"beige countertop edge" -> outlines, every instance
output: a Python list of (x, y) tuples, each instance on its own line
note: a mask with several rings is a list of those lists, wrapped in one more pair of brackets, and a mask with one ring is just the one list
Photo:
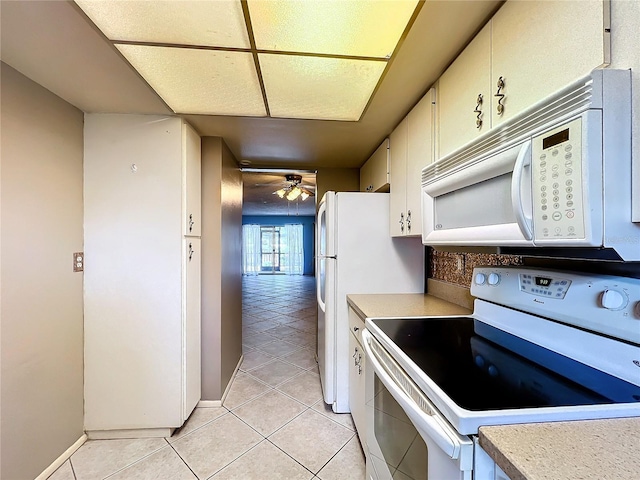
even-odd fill
[(363, 318), (388, 317), (410, 317), (433, 316), (468, 315), (472, 310), (431, 295), (417, 294), (352, 294), (347, 296), (347, 303)]
[(479, 431), (479, 442), (482, 447), (503, 471), (513, 480), (583, 480), (626, 479), (637, 478), (640, 472), (640, 417), (628, 418), (540, 423), (481, 427)]

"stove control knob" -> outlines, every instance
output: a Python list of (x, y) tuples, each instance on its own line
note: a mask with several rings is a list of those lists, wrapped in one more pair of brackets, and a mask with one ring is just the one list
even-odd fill
[(475, 283), (478, 285), (483, 285), (486, 281), (486, 275), (483, 273), (477, 273), (475, 277)]
[(608, 289), (602, 292), (601, 299), (601, 306), (609, 310), (620, 310), (625, 307), (628, 303), (628, 298), (625, 293), (619, 290)]
[(488, 284), (493, 286), (497, 285), (500, 281), (500, 275), (496, 273), (490, 273), (488, 277)]

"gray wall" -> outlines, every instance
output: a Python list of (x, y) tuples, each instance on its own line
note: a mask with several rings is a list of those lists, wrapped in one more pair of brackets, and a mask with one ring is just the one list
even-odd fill
[(320, 203), (319, 202), (326, 191), (352, 191), (356, 192), (359, 191), (360, 171), (358, 168), (318, 168), (316, 175), (316, 203)]
[(3, 63), (1, 70), (2, 97), (1, 102), (1, 214), (2, 220), (1, 243), (1, 319), (1, 361), (2, 367), (1, 408), (2, 463), (0, 476), (4, 480), (22, 480), (34, 478), (83, 435), (83, 274), (72, 272), (72, 253), (83, 250), (83, 113)]
[(242, 301), (241, 278), (242, 176), (235, 159), (222, 139), (218, 137), (202, 137), (202, 352), (202, 401), (220, 400), (241, 355)]
[(222, 248), (220, 253), (222, 257), (222, 283), (221, 336), (223, 340), (221, 346), (221, 388), (222, 394), (230, 380), (242, 354), (242, 248), (242, 199), (243, 191), (242, 174), (238, 167), (237, 161), (223, 140), (222, 142), (222, 183), (221, 187), (222, 207)]

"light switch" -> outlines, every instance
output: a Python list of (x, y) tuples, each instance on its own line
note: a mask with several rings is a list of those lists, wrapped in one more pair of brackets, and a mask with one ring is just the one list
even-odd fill
[(83, 252), (75, 252), (73, 255), (73, 271), (76, 272), (83, 272), (84, 268), (84, 256)]

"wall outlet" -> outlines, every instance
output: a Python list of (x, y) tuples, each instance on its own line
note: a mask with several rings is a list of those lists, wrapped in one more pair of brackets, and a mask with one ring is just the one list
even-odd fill
[(83, 272), (84, 268), (84, 256), (83, 252), (77, 252), (73, 253), (73, 271), (76, 272)]

